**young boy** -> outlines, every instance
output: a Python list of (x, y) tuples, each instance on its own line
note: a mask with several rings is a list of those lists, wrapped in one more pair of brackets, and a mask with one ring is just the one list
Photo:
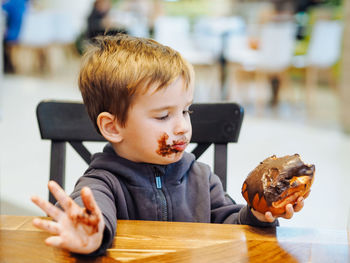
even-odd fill
[[(224, 192), (220, 180), (207, 165), (196, 161), (193, 155), (184, 151), (191, 139), (190, 106), (193, 100), (193, 68), (177, 52), (152, 40), (132, 37), (125, 35), (98, 37), (84, 56), (79, 77), (79, 86), (89, 115), (98, 130), (109, 142), (101, 153), (95, 154), (88, 169), (78, 181), (70, 197), (54, 182), (49, 182), (48, 186), (63, 210), (36, 196), (32, 197), (33, 202), (55, 220), (34, 219), (33, 225), (52, 234), (46, 241), (47, 245), (63, 248), (76, 253), (100, 255), (111, 245), (116, 231), (117, 219), (246, 224), (257, 226), (274, 226), (279, 223), (269, 212), (262, 214), (246, 206), (236, 204)], [(303, 207), (303, 201), (301, 197), (295, 206), (287, 205), (285, 218), (290, 218)]]

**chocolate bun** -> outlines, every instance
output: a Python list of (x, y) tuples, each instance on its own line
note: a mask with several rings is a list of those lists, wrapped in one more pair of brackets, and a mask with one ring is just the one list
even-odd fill
[(254, 170), (250, 172), (243, 184), (242, 189), (242, 194), (249, 205), (257, 211), (264, 213), (269, 211), (275, 216), (281, 215), (285, 213), (285, 206), (288, 204), (295, 204), (297, 200), (300, 196), (307, 197), (314, 179), (315, 166), (306, 164), (301, 160), (299, 154), (295, 154), (278, 158), (274, 155), (266, 159), (257, 166)]

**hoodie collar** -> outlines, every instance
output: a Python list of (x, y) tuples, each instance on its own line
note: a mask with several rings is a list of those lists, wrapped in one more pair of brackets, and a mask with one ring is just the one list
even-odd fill
[(103, 152), (94, 154), (90, 165), (89, 169), (101, 169), (106, 170), (110, 172), (119, 177), (122, 177), (130, 183), (138, 185), (140, 181), (140, 183), (145, 179), (150, 177), (154, 177), (156, 168), (162, 176), (166, 176), (169, 183), (173, 182), (175, 183), (182, 180), (182, 178), (187, 172), (190, 168), (195, 158), (193, 154), (185, 152), (182, 158), (177, 162), (166, 165), (162, 165), (146, 163), (137, 163), (121, 157), (117, 155), (110, 143), (109, 143), (104, 147)]

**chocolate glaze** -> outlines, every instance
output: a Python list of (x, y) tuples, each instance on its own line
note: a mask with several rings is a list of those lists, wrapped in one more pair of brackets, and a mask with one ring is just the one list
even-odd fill
[(270, 206), (274, 202), (282, 199), (281, 194), (294, 185), (290, 185), (290, 180), (296, 176), (305, 176), (309, 175), (311, 180), (315, 171), (315, 165), (308, 165), (301, 161), (299, 154), (294, 154), (278, 158), (274, 155), (266, 159), (262, 162), (252, 171), (249, 174), (245, 181), (247, 188), (249, 202), (252, 204), (254, 196), (258, 193), (259, 199), (264, 195), (267, 205)]

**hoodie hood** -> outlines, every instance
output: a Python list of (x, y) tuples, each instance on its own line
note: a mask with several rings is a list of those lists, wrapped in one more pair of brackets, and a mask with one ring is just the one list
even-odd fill
[(121, 157), (117, 155), (110, 143), (109, 143), (104, 147), (103, 152), (94, 154), (89, 168), (87, 172), (93, 169), (102, 169), (110, 172), (116, 176), (121, 177), (129, 184), (136, 186), (144, 186), (151, 176), (153, 178), (157, 170), (158, 175), (165, 176), (166, 183), (174, 184), (178, 184), (190, 169), (195, 159), (194, 155), (190, 153), (184, 152), (183, 157), (177, 162), (166, 165), (153, 164), (149, 163), (137, 163)]

